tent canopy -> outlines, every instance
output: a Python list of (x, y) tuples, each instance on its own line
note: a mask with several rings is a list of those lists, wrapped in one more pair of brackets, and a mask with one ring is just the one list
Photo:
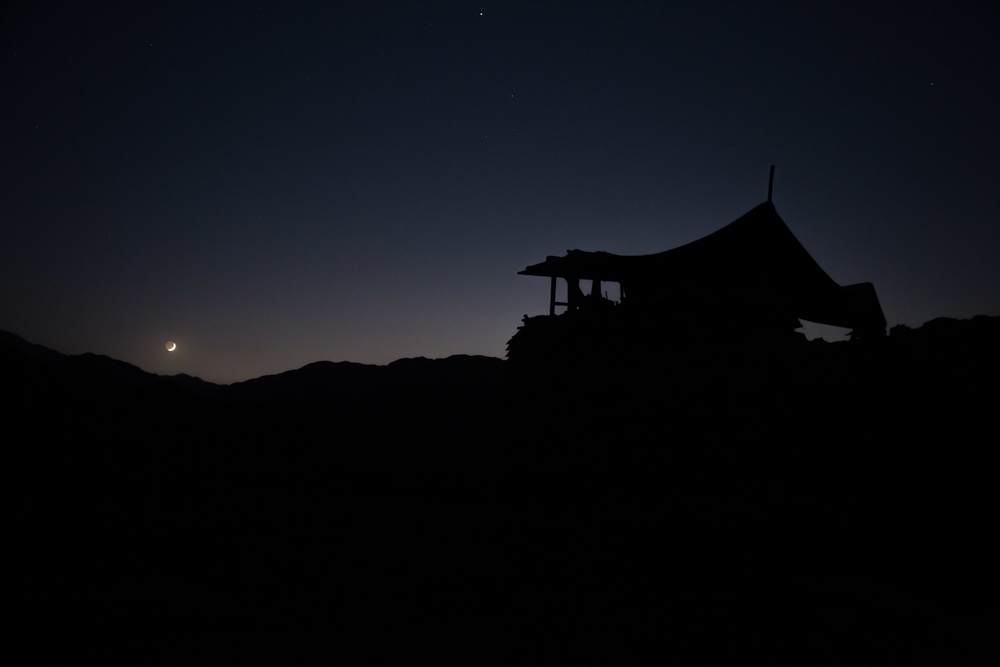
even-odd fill
[(885, 332), (886, 321), (872, 283), (841, 286), (828, 276), (790, 231), (771, 202), (764, 202), (716, 232), (688, 244), (656, 254), (633, 256), (623, 256), (605, 252), (570, 251), (564, 257), (549, 256), (544, 262), (527, 267), (518, 274), (564, 279), (573, 286), (580, 280), (619, 282), (629, 302), (652, 305), (679, 291), (695, 292), (705, 297), (704, 308), (726, 307), (735, 302), (794, 317), (868, 333)]

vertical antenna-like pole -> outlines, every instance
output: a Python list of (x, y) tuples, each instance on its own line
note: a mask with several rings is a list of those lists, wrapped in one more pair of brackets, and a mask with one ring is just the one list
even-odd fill
[(775, 166), (771, 164), (770, 169), (767, 202), (770, 203), (772, 202), (772, 194), (773, 188), (774, 172)]

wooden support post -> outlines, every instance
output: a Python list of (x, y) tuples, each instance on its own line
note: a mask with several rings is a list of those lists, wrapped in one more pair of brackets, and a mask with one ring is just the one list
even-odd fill
[(551, 316), (555, 314), (555, 304), (556, 294), (557, 280), (556, 276), (552, 276), (550, 286), (550, 298), (549, 315)]

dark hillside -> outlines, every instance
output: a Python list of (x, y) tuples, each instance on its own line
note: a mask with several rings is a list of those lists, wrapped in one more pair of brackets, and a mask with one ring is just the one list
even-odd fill
[(4, 420), (13, 491), (8, 524), (22, 625), (41, 641), (73, 630), (90, 650), (149, 663), (195, 647), (231, 657), (242, 648), (259, 660), (271, 639), (279, 653), (323, 654), (361, 646), (371, 655), (455, 652), (465, 656), (622, 656), (638, 652), (710, 662), (758, 655), (814, 663), (882, 662), (931, 654), (980, 658), (996, 647), (978, 609), (990, 574), (994, 414), (1000, 393), (1000, 317), (938, 319), (915, 329), (896, 327), (883, 339), (834, 344), (799, 339), (727, 345), (674, 337), (655, 356), (634, 345), (598, 355), (593, 347), (521, 366), (487, 358), (411, 359), (380, 367), (325, 363), (200, 394), (177, 382), (97, 357), (62, 363), (3, 341), (4, 392), (13, 399)]

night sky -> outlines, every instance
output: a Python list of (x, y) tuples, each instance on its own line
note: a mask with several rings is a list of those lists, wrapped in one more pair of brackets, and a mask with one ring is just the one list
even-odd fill
[(0, 189), (0, 327), (64, 353), (102, 353), (162, 374), (186, 373), (217, 382), (233, 382), (326, 360), (384, 364), (403, 356), (501, 355), (524, 314), (544, 314), (548, 303), (548, 280), (515, 275), (519, 269), (571, 248), (640, 255), (665, 250), (714, 232), (766, 199), (769, 165), (776, 164), (774, 199), (778, 212), (817, 262), (839, 283), (874, 282), (889, 324), (917, 326), (937, 316), (1000, 315), (1000, 37), (1000, 3), (914, 2), (237, 2), (19, 3), (0, 11), (2, 174)]

